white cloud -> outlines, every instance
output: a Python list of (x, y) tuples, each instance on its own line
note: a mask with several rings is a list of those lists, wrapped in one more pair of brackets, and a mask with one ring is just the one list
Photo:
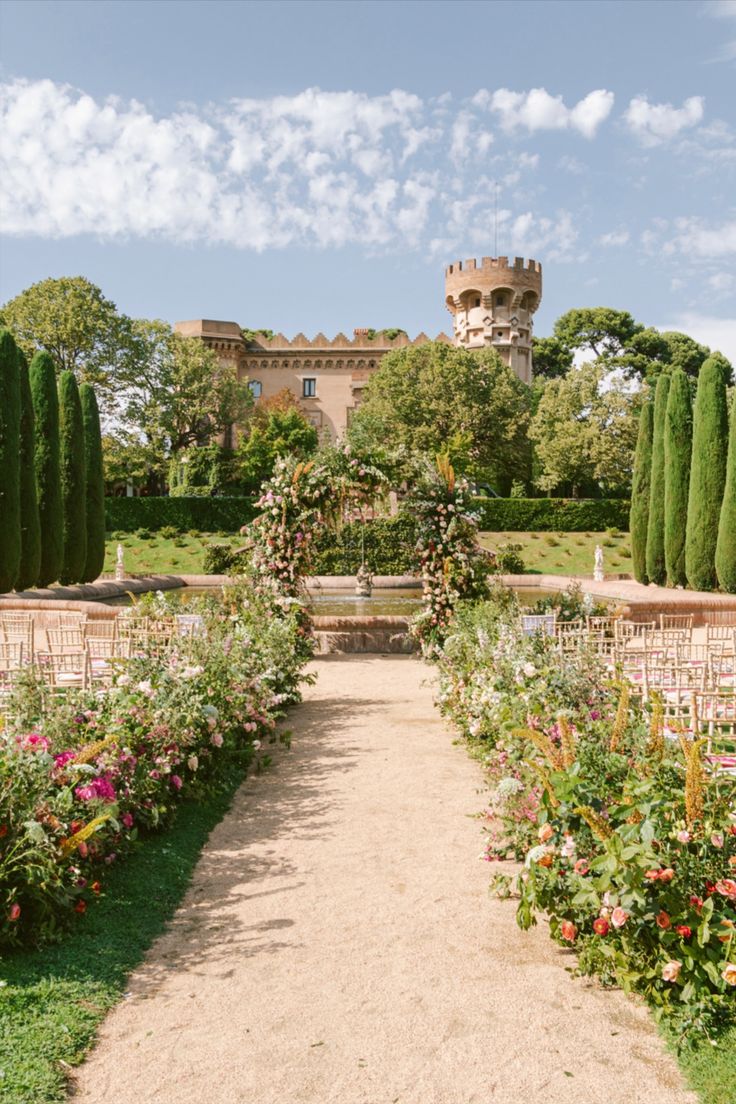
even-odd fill
[(630, 238), (629, 230), (621, 229), (623, 230), (612, 231), (601, 235), (598, 239), (598, 243), (607, 247), (612, 247), (621, 246), (627, 244)]
[(669, 103), (661, 104), (650, 104), (646, 96), (638, 96), (631, 100), (624, 116), (627, 126), (643, 145), (651, 147), (667, 141), (675, 137), (683, 130), (697, 125), (704, 116), (704, 98), (700, 96), (693, 96), (685, 100), (680, 109)]
[(713, 259), (736, 254), (736, 219), (728, 220), (720, 226), (707, 226), (700, 217), (693, 216), (676, 219), (674, 223), (676, 234), (663, 244), (664, 253), (682, 253), (705, 259)]
[(485, 107), (499, 116), (500, 126), (505, 131), (510, 132), (522, 126), (529, 131), (574, 129), (587, 138), (593, 138), (598, 128), (611, 112), (614, 101), (614, 93), (604, 90), (592, 91), (571, 108), (566, 107), (561, 96), (553, 96), (543, 88), (536, 88), (524, 93), (514, 92), (504, 88), (491, 93), (484, 90), (473, 99), (477, 106)]
[(684, 312), (672, 320), (655, 326), (661, 331), (676, 330), (688, 334), (697, 341), (707, 346), (713, 351), (720, 351), (734, 364), (736, 364), (736, 319), (732, 319), (705, 315), (699, 312)]

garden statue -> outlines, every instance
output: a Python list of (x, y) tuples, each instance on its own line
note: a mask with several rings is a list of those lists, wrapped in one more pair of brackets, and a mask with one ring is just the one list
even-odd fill
[(356, 581), (355, 592), (357, 597), (370, 597), (372, 593), (373, 577), (371, 572), (363, 561), (360, 566), (356, 574)]
[(116, 581), (124, 581), (126, 574), (123, 559), (123, 548), (122, 544), (118, 543), (117, 548), (117, 554), (115, 572), (115, 577)]
[(593, 579), (597, 582), (604, 582), (603, 557), (603, 551), (601, 545), (596, 545), (595, 549), (594, 572)]

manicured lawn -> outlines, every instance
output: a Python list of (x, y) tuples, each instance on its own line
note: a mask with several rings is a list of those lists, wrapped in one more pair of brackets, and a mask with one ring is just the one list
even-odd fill
[(736, 1073), (736, 1028), (733, 1028), (716, 1040), (717, 1045), (713, 1046), (706, 1042), (680, 1053), (679, 1059), (689, 1085), (698, 1093), (703, 1104), (733, 1104), (735, 1099)]
[(495, 548), (502, 544), (513, 544), (521, 546), (520, 554), (524, 561), (526, 571), (532, 573), (553, 574), (593, 574), (595, 546), (601, 544), (604, 556), (604, 572), (612, 574), (632, 573), (629, 534), (613, 530), (609, 532), (587, 532), (563, 533), (541, 532), (485, 532), (480, 534), (481, 543), (487, 548)]
[(60, 944), (29, 952), (10, 954), (0, 963), (0, 1103), (5, 1104), (44, 1104), (66, 1100), (67, 1068), (81, 1062), (105, 1013), (124, 996), (127, 978), (175, 910), (184, 893), (207, 835), (223, 816), (244, 773), (238, 765), (208, 800), (182, 804), (172, 828), (143, 840), (137, 852), (106, 875), (106, 895), (78, 921)]
[(114, 573), (118, 542), (123, 545), (125, 567), (134, 574), (158, 573), (163, 574), (201, 574), (203, 570), (203, 561), (205, 546), (210, 543), (229, 543), (236, 547), (242, 546), (243, 538), (238, 534), (201, 533), (196, 535), (186, 534), (165, 537), (157, 533), (151, 534), (150, 538), (144, 538), (134, 533), (107, 536), (104, 573)]

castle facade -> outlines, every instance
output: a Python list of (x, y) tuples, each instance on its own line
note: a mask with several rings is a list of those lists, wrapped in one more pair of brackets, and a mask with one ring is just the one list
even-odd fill
[[(272, 397), (287, 387), (298, 399), (310, 422), (323, 434), (335, 440), (345, 432), (353, 412), (359, 407), (366, 383), (385, 355), (393, 349), (421, 345), (430, 340), (423, 332), (412, 340), (402, 333), (390, 338), (378, 330), (356, 329), (350, 339), (341, 333), (329, 341), (322, 333), (311, 339), (300, 333), (290, 340), (280, 333), (269, 339), (258, 334), (244, 336), (240, 326), (234, 322), (201, 319), (176, 323), (175, 329), (184, 335), (199, 338), (213, 348), (222, 363), (233, 365), (241, 379), (246, 377), (257, 401)], [(445, 303), (453, 318), (453, 337), (440, 333), (435, 340), (468, 348), (493, 347), (524, 383), (532, 380), (532, 318), (542, 296), (542, 265), (532, 260), (487, 257), (456, 262), (445, 268)], [(234, 445), (234, 428), (223, 443)]]

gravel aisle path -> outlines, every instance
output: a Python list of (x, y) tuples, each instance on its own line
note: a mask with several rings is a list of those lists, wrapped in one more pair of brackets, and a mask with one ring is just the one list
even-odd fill
[(696, 1098), (683, 1091), (674, 1061), (667, 1056), (645, 1012), (618, 993), (605, 993), (565, 973), (571, 957), (551, 944), (544, 926), (525, 934), (516, 929), (513, 903), (495, 901), (488, 896), (489, 866), (477, 860), (483, 844), (475, 814), (482, 806), (480, 771), (443, 725), (432, 705), (429, 669), (412, 657), (344, 656), (315, 661), (319, 679), (293, 717), (293, 750), (279, 755), (275, 770), (245, 782), (228, 817), (214, 830), (187, 895), (167, 934), (158, 941), (130, 983), (131, 995), (107, 1019), (98, 1047), (78, 1074), (75, 1100), (89, 1104), (470, 1104), (689, 1104)]

